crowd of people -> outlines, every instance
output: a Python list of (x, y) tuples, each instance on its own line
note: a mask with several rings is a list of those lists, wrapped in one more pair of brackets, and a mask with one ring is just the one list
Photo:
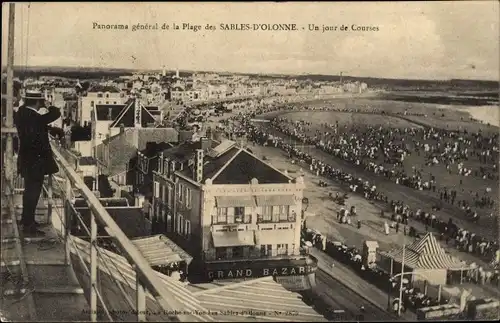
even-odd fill
[(495, 241), (490, 241), (466, 230), (458, 228), (451, 218), (447, 221), (439, 220), (432, 212), (425, 212), (421, 210), (413, 211), (401, 201), (390, 201), (386, 195), (377, 191), (376, 186), (353, 176), (350, 174), (340, 169), (336, 169), (325, 163), (314, 159), (313, 157), (281, 139), (275, 136), (270, 137), (264, 132), (256, 128), (251, 128), (249, 134), (249, 138), (262, 145), (271, 144), (284, 150), (293, 158), (299, 159), (312, 166), (312, 170), (321, 175), (342, 183), (351, 188), (351, 191), (364, 195), (365, 198), (373, 200), (382, 201), (388, 203), (392, 211), (391, 219), (397, 223), (408, 224), (408, 219), (413, 219), (423, 223), (429, 228), (433, 228), (437, 230), (440, 237), (449, 241), (454, 240), (456, 246), (476, 254), (488, 259), (492, 258), (498, 248), (498, 243)]
[[(347, 125), (341, 126), (337, 124), (332, 127), (328, 126), (326, 133), (323, 129), (312, 129), (311, 123), (306, 121), (291, 121), (285, 118), (275, 118), (272, 122), (273, 127), (291, 137), (306, 144), (313, 145), (328, 153), (371, 172), (384, 176), (395, 183), (418, 190), (439, 191), (441, 201), (453, 204), (457, 201), (467, 217), (475, 221), (479, 220), (478, 211), (471, 209), (493, 209), (495, 205), (495, 197), (491, 196), (491, 188), (486, 188), (482, 191), (466, 192), (462, 184), (466, 177), (471, 174), (486, 179), (498, 180), (498, 172), (497, 165), (499, 160), (498, 135), (484, 135), (480, 133), (465, 133), (429, 128), (387, 128), (370, 125)], [(413, 166), (411, 172), (407, 172), (403, 163), (410, 154), (424, 155), (426, 162), (426, 169), (432, 170), (432, 166), (436, 164), (444, 164), (449, 174), (453, 172), (462, 177), (457, 189), (452, 189), (445, 187), (438, 188), (435, 177), (431, 171), (427, 177), (422, 167)], [(468, 168), (464, 166), (464, 162), (476, 160), (481, 166), (473, 171), (474, 163)], [(456, 199), (459, 193), (462, 199)], [(467, 200), (471, 195), (472, 201)]]
[[(395, 160), (401, 160), (406, 155), (413, 153), (433, 154), (460, 164), (464, 159), (479, 155), (482, 162), (498, 163), (497, 135), (489, 136), (478, 133), (456, 132), (432, 129), (385, 129), (366, 126), (366, 132), (348, 135), (346, 127), (342, 134), (332, 135), (329, 142), (325, 140), (325, 135), (307, 136), (307, 129), (311, 124), (305, 121), (291, 123), (283, 118), (275, 118), (270, 125), (277, 131), (293, 137), (307, 144), (312, 144), (340, 158), (347, 160), (377, 173), (382, 173), (399, 184), (411, 186), (417, 189), (427, 189), (437, 192), (442, 200), (453, 204), (457, 198), (457, 189), (437, 188), (435, 177), (431, 174), (428, 179), (424, 179), (422, 171), (415, 168), (413, 176), (405, 175), (402, 167), (391, 169), (381, 162), (381, 158), (396, 156)], [(279, 137), (263, 130), (249, 120), (259, 115), (279, 110), (292, 111), (297, 108), (291, 105), (280, 106), (269, 104), (246, 114), (241, 113), (227, 121), (226, 125), (232, 125), (225, 130), (245, 137), (260, 145), (270, 145), (282, 149), (292, 158), (307, 164), (312, 172), (344, 184), (354, 193), (359, 193), (368, 199), (386, 203), (391, 211), (392, 227), (409, 224), (409, 219), (423, 223), (427, 229), (435, 229), (442, 240), (462, 251), (472, 253), (488, 261), (493, 259), (492, 264), (497, 265), (496, 253), (499, 248), (497, 241), (487, 239), (479, 235), (458, 227), (450, 217), (447, 222), (437, 218), (434, 214), (441, 206), (432, 206), (431, 211), (413, 210), (402, 201), (393, 201), (386, 195), (378, 191), (376, 185), (336, 168), (316, 159), (311, 155)], [(396, 143), (403, 138), (395, 136), (405, 133), (416, 142), (417, 152), (409, 150), (407, 145)], [(465, 200), (457, 202), (471, 220), (478, 219), (478, 215)], [(480, 196), (476, 193), (473, 205), (491, 205), (495, 202), (490, 195)], [(298, 109), (315, 110), (335, 110), (335, 108), (302, 107)], [(384, 152), (383, 157), (371, 158), (379, 149)], [(415, 228), (409, 227), (405, 232), (417, 234)], [(429, 138), (435, 138), (436, 145), (429, 145)], [(335, 196), (334, 200), (341, 201), (345, 197)], [(453, 144), (444, 138), (456, 139)], [(384, 217), (384, 210), (380, 213)], [(338, 130), (341, 126), (335, 125)]]
[[(316, 248), (322, 250), (334, 259), (354, 269), (354, 271), (364, 279), (386, 292), (390, 290), (391, 295), (396, 296), (391, 304), (394, 311), (398, 311), (400, 284), (395, 280), (391, 278), (389, 274), (375, 266), (365, 265), (361, 252), (355, 247), (350, 247), (344, 243), (338, 242), (330, 241), (319, 233), (304, 227), (302, 231), (302, 243), (305, 244), (305, 241), (311, 241)], [(447, 304), (449, 300), (443, 297), (439, 301), (436, 297), (432, 297), (423, 293), (417, 288), (413, 288), (410, 282), (403, 284), (403, 292), (402, 311), (408, 309), (415, 311), (420, 308), (443, 304)]]

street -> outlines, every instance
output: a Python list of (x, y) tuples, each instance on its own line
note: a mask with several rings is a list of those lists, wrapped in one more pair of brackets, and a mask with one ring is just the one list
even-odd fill
[[(394, 316), (376, 306), (351, 289), (348, 288), (342, 283), (320, 268), (316, 273), (316, 286), (314, 290), (322, 299), (329, 308), (330, 314), (328, 318), (335, 321), (356, 320), (385, 321), (394, 320)], [(359, 317), (362, 313), (360, 309), (363, 305), (365, 310), (363, 318)]]

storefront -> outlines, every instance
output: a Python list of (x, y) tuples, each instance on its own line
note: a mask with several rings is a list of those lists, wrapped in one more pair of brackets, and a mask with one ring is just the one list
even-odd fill
[(207, 279), (212, 280), (232, 279), (241, 278), (255, 278), (269, 276), (279, 277), (280, 276), (300, 276), (313, 274), (317, 269), (317, 259), (309, 255), (298, 259), (285, 259), (273, 260), (269, 259), (246, 261), (224, 262), (218, 262), (206, 263), (204, 272)]

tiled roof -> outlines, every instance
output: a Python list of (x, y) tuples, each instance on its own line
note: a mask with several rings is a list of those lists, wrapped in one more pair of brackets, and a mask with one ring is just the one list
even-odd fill
[(105, 92), (116, 93), (120, 93), (120, 90), (114, 86), (98, 85), (94, 85), (87, 91), (90, 92)]
[(133, 144), (125, 141), (119, 140), (119, 141), (115, 140), (109, 143), (109, 167), (106, 172), (111, 176), (113, 176), (125, 172), (128, 168), (128, 164), (131, 158), (137, 153), (137, 148), (131, 145)]
[[(107, 207), (105, 208), (113, 219), (129, 239), (136, 238), (150, 235), (151, 229), (151, 225), (145, 218), (140, 207)], [(90, 209), (86, 207), (75, 208), (80, 214), (86, 226), (90, 227)], [(108, 236), (108, 235), (103, 226), (98, 223), (98, 235)], [(72, 217), (76, 220), (76, 216)], [(84, 233), (86, 229), (82, 229)]]
[(82, 156), (84, 157), (80, 157), (78, 161), (79, 163), (79, 165), (85, 166), (92, 165), (96, 165), (96, 160), (91, 156)]
[[(222, 155), (217, 158), (213, 159), (207, 156), (205, 158), (205, 163), (203, 173), (203, 180), (208, 179), (206, 178), (211, 178), (225, 166), (235, 155), (239, 153), (239, 148), (232, 148)], [(192, 175), (192, 167), (189, 171), (190, 171)]]
[(213, 184), (248, 184), (254, 177), (258, 180), (260, 184), (281, 183), (288, 183), (292, 179), (264, 162), (245, 150), (241, 149), (234, 157), (225, 164), (220, 166), (220, 173), (218, 174), (214, 173)]
[(160, 143), (152, 142), (156, 145), (152, 146), (148, 151), (148, 148), (142, 149), (141, 152), (142, 153), (147, 156), (151, 158), (156, 156), (160, 153), (173, 147), (175, 146), (171, 143), (167, 142), (158, 142)]
[[(106, 143), (109, 145), (109, 154), (110, 158), (109, 163), (109, 167), (107, 171), (110, 176), (116, 175), (127, 171), (129, 163), (134, 156), (136, 155), (138, 150), (143, 151), (149, 142), (164, 143), (178, 141), (178, 134), (176, 130), (172, 128), (129, 128), (123, 133), (119, 133)], [(165, 149), (168, 147), (164, 145)]]
[(192, 156), (195, 150), (196, 149), (194, 144), (187, 142), (182, 144), (163, 151), (164, 156), (165, 156), (170, 159), (179, 162), (184, 162), (190, 159)]
[(174, 143), (178, 142), (178, 133), (176, 129), (172, 128), (135, 128), (132, 130), (138, 132), (137, 139), (138, 137), (137, 149), (141, 150), (145, 149), (148, 142), (167, 143)]

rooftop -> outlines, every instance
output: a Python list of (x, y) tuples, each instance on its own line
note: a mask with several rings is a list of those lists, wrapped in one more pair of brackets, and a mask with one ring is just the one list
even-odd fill
[(135, 127), (136, 118), (135, 114), (136, 104), (139, 104), (140, 114), (140, 122), (142, 127), (146, 127), (150, 124), (154, 124), (156, 120), (149, 110), (136, 100), (132, 99), (126, 103), (126, 105), (113, 120), (115, 121), (111, 125), (111, 127), (119, 127), (122, 125), (125, 127), (131, 128)]
[(97, 104), (95, 107), (96, 116), (96, 120), (101, 121), (113, 121), (120, 115), (122, 111), (126, 106), (127, 105), (121, 105)]
[[(107, 207), (105, 208), (116, 223), (129, 239), (147, 236), (149, 236), (151, 231), (151, 224), (147, 221), (142, 213), (141, 207)], [(91, 210), (87, 207), (83, 206), (81, 207), (75, 207), (76, 211), (79, 212), (86, 226), (90, 228), (90, 218)], [(107, 233), (102, 225), (98, 224), (98, 235), (103, 236), (107, 236)], [(78, 229), (75, 225), (73, 228), (73, 234), (78, 236)], [(74, 216), (75, 222), (78, 217)], [(86, 233), (81, 234), (86, 236)]]
[(105, 92), (116, 93), (120, 93), (120, 90), (114, 86), (102, 85), (94, 85), (87, 91), (90, 92), (95, 92), (93, 93), (100, 92)]
[[(228, 141), (219, 142), (208, 139), (207, 147), (205, 149), (203, 175), (203, 181), (210, 178), (213, 184), (248, 184), (254, 177), (260, 184), (283, 183), (289, 183), (292, 179), (277, 169), (266, 163), (250, 152), (244, 149), (238, 148), (234, 142)], [(191, 160), (194, 156), (196, 149), (200, 149), (202, 143), (198, 142), (187, 142), (178, 146), (168, 149), (163, 152), (166, 157), (182, 163)], [(181, 171), (182, 175), (192, 178), (194, 164)]]

